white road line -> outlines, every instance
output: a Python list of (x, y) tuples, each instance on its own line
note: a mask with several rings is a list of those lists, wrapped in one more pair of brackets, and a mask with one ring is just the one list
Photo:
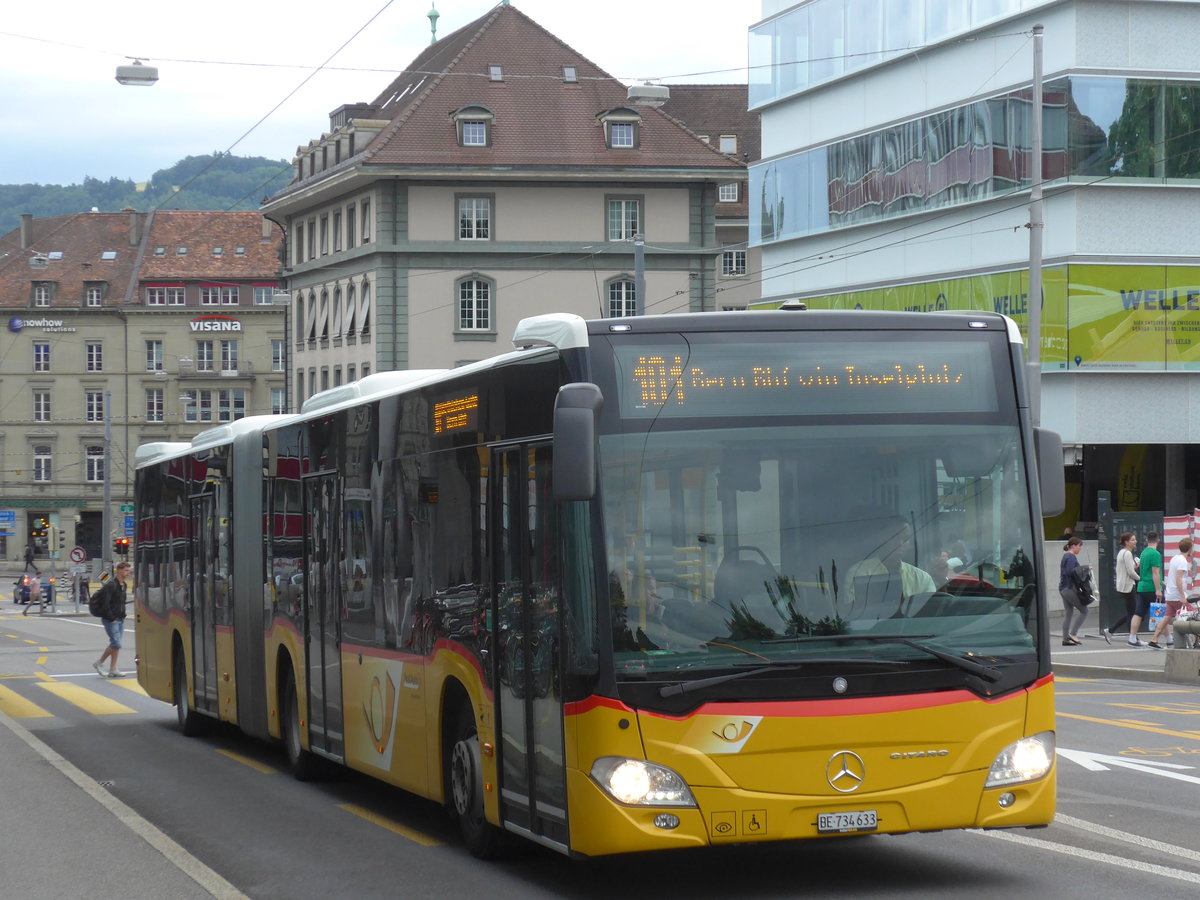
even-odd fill
[(1055, 816), (1055, 822), (1095, 833), (1096, 834), (1174, 856), (1189, 859), (1200, 862), (1200, 851), (1174, 845), (1127, 833), (1105, 826), (1093, 823), (1060, 813)]
[(980, 835), (1090, 861), (1103, 863), (1147, 874), (1178, 880), (1195, 885), (1198, 877), (1196, 873), (1142, 862), (1108, 854), (1032, 838), (1005, 831), (991, 830), (993, 831), (972, 830), (968, 833)]

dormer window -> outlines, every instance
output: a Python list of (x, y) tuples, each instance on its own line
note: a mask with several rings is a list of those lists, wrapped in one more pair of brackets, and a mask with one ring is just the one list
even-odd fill
[(640, 145), (640, 126), (641, 118), (638, 112), (628, 107), (621, 107), (604, 112), (598, 117), (605, 130), (605, 138), (606, 146), (610, 149), (637, 149)]
[(450, 116), (454, 119), (459, 145), (463, 147), (490, 147), (492, 143), (492, 130), (494, 122), (494, 115), (491, 110), (486, 107), (478, 105), (461, 107)]

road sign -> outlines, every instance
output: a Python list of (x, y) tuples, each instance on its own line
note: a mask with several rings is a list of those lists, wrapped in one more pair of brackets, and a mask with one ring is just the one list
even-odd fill
[(134, 515), (126, 515), (124, 518), (124, 531), (126, 537), (132, 538), (134, 531)]
[(15, 535), (16, 514), (15, 510), (0, 510), (0, 534), (11, 536)]
[(86, 558), (86, 552), (84, 548), (77, 546), (70, 551), (70, 558), (73, 562), (78, 563), (84, 562)]
[(130, 514), (134, 512), (134, 508), (133, 504), (122, 504), (120, 510), (121, 514)]

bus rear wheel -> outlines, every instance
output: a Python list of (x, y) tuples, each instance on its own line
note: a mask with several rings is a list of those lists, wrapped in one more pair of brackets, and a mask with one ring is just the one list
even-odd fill
[(474, 717), (468, 706), (460, 711), (454, 733), (455, 737), (449, 748), (446, 766), (449, 773), (450, 805), (451, 813), (457, 820), (467, 849), (477, 858), (489, 859), (495, 856), (499, 848), (501, 834), (497, 828), (487, 821), (484, 811), (483, 796), (483, 784), (480, 745)]
[(282, 677), (280, 688), (281, 704), (281, 723), (282, 739), (290, 771), (297, 780), (304, 781), (313, 780), (317, 774), (318, 761), (312, 753), (303, 748), (298, 698), (295, 679), (290, 669), (286, 669)]
[(200, 714), (190, 706), (188, 690), (187, 674), (183, 653), (177, 651), (173, 665), (173, 691), (179, 727), (182, 734), (191, 737), (201, 734), (203, 730), (203, 723)]

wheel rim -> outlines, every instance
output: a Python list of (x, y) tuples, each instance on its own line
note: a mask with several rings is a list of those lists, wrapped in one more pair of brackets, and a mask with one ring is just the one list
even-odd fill
[(475, 799), (478, 795), (477, 786), (477, 770), (478, 737), (473, 735), (457, 742), (454, 747), (452, 756), (451, 779), (452, 798), (456, 814), (463, 817), (472, 817), (474, 812)]

